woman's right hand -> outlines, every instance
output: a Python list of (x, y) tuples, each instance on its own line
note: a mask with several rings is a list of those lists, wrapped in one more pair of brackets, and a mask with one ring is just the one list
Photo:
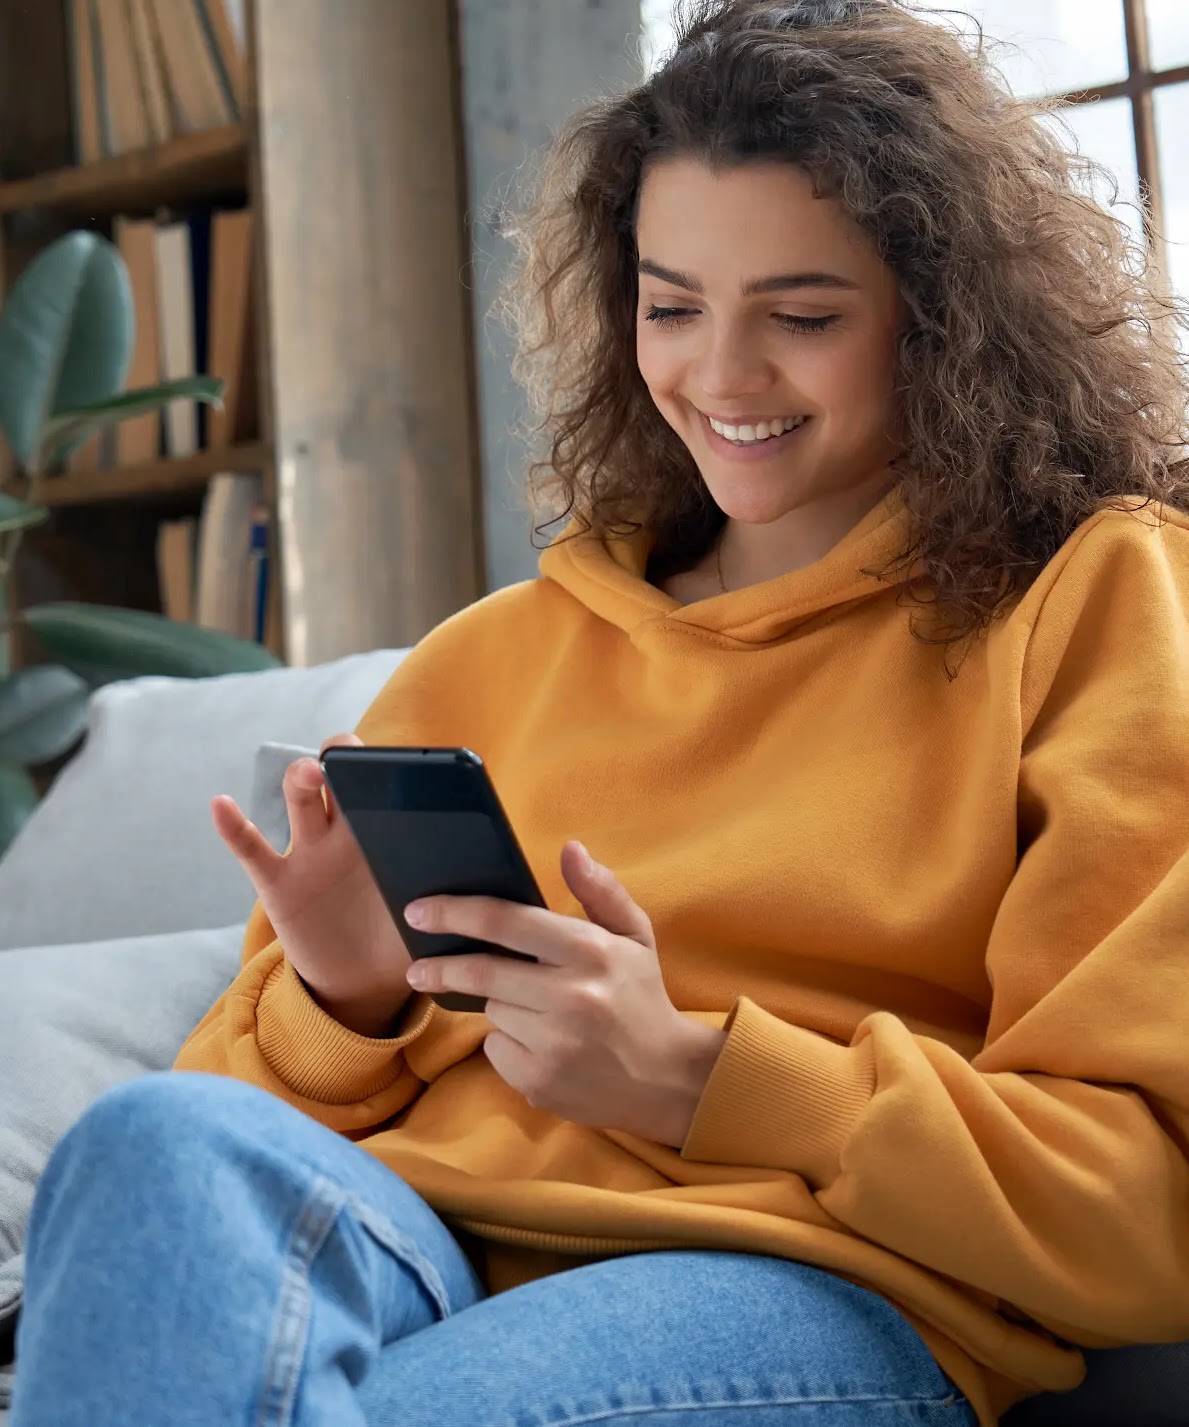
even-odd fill
[[(278, 854), (228, 794), (212, 799), (212, 816), (217, 832), (244, 868), (289, 960), (319, 1004), (339, 1022), (360, 1034), (376, 1037), (390, 1034), (394, 1019), (412, 993), (405, 978), (411, 959), (357, 844), (331, 795), (318, 761), (309, 756), (291, 763), (284, 774), (283, 791), (289, 815), (291, 844), (288, 855)], [(329, 738), (322, 746), (363, 746), (353, 733)]]

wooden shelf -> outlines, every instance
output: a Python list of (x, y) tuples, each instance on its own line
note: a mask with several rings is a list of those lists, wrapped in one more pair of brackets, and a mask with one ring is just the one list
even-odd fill
[(44, 478), (34, 498), (47, 507), (76, 506), (190, 493), (202, 489), (212, 474), (225, 471), (245, 473), (259, 471), (269, 477), (272, 466), (272, 448), (264, 443), (251, 443), (218, 450), (203, 450), (191, 456), (111, 469), (72, 471)]
[(244, 125), (234, 124), (203, 132), (184, 135), (158, 146), (125, 153), (85, 165), (65, 168), (30, 178), (0, 184), (0, 213), (38, 208), (91, 216), (152, 210), (225, 191), (247, 188), (247, 146)]

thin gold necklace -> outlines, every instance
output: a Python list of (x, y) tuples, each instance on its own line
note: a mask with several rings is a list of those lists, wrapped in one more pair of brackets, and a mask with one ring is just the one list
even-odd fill
[(716, 554), (716, 565), (719, 584), (722, 593), (728, 593), (723, 576), (721, 562), (721, 536), (716, 542), (715, 550)]

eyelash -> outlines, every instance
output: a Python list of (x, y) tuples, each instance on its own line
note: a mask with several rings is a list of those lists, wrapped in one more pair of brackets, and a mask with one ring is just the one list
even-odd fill
[[(789, 314), (774, 314), (776, 320), (791, 331), (798, 334), (822, 333), (837, 320), (836, 315), (827, 315), (820, 317), (805, 317)], [(645, 319), (654, 323), (663, 330), (677, 327), (694, 314), (694, 310), (674, 307), (661, 307), (650, 305), (645, 314)]]

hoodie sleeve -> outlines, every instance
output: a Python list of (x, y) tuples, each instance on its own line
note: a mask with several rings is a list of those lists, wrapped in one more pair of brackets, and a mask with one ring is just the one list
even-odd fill
[(1189, 532), (1179, 524), (1154, 528), (1131, 516), (1107, 515), (1089, 523), (1039, 606), (1025, 660), (1021, 696), (1024, 736), (1019, 777), (1020, 857), (985, 953), (994, 995), (985, 1046), (970, 1062), (938, 1040), (913, 1034), (891, 1013), (868, 1016), (847, 1046), (780, 1020), (741, 996), (726, 1021), (727, 1036), (681, 1151), (686, 1159), (784, 1169), (803, 1175), (825, 1210), (853, 1232), (1018, 1308), (1063, 1337), (1085, 1344), (1175, 1340), (1189, 1335)]
[(332, 1129), (345, 1133), (366, 1132), (410, 1105), (425, 1087), (405, 1060), (404, 1048), (422, 1035), (439, 1009), (427, 995), (414, 995), (403, 1008), (393, 1038), (373, 1039), (348, 1030), (318, 1005), (288, 961), (259, 902), (248, 919), (241, 972), (190, 1035), (176, 1058), (174, 1069), (225, 1074), (262, 1087)]

